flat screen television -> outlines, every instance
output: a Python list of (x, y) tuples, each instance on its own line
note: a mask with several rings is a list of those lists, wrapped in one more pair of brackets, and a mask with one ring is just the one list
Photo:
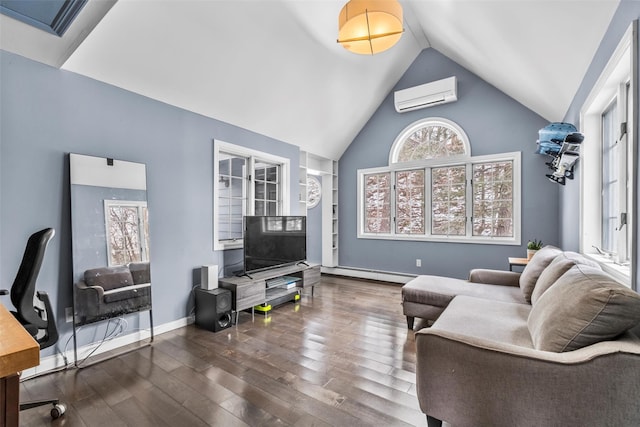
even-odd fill
[(306, 261), (306, 216), (244, 216), (244, 236), (243, 240), (244, 264), (244, 272), (249, 273)]

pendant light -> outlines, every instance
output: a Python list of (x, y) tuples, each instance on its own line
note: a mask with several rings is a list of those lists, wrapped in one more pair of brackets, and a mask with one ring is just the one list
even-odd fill
[(371, 55), (382, 52), (390, 48), (398, 42), (403, 32), (403, 18), (402, 7), (397, 0), (349, 0), (342, 9), (339, 16), (339, 28), (338, 41), (345, 49), (358, 54), (367, 54)]

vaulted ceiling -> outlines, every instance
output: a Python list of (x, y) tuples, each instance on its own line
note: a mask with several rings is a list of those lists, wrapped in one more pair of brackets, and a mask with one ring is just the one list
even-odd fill
[(62, 38), (42, 31), (0, 14), (0, 48), (29, 58), (87, 76), (193, 112), (227, 122), (296, 145), (315, 154), (337, 160), (424, 47), (433, 47), (551, 122), (562, 120), (618, 5), (618, 0), (400, 0), (404, 9), (405, 33), (396, 47), (375, 56), (352, 55), (336, 43), (338, 15), (346, 0), (177, 0), (150, 1), (134, 0), (89, 0)]

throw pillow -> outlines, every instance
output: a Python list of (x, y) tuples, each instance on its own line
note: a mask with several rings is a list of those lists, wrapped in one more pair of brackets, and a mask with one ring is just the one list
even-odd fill
[(554, 258), (562, 252), (560, 249), (549, 245), (544, 247), (535, 253), (523, 271), (519, 280), (519, 284), (524, 297), (527, 302), (531, 304), (531, 296), (537, 281), (543, 271), (551, 262)]
[(129, 286), (134, 284), (129, 268), (125, 266), (118, 266), (116, 267), (109, 267), (86, 270), (84, 275), (85, 283), (89, 286), (100, 286), (106, 291), (126, 286)]
[(535, 348), (542, 351), (562, 352), (575, 350), (602, 341), (615, 338), (640, 322), (640, 295), (620, 284), (598, 268), (585, 265), (575, 265), (563, 275), (544, 293), (533, 307), (528, 318), (528, 327)]
[(540, 275), (536, 283), (531, 296), (531, 303), (535, 305), (545, 291), (559, 279), (566, 272), (575, 265), (580, 264), (588, 265), (600, 269), (599, 264), (590, 260), (578, 253), (569, 251), (565, 251), (555, 257), (549, 265), (543, 271)]
[(150, 262), (136, 262), (138, 263), (131, 262), (128, 266), (135, 284), (141, 284), (150, 283)]

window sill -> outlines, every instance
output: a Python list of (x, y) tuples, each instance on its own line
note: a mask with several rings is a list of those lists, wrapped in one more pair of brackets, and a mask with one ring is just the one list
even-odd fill
[(243, 247), (243, 240), (241, 239), (237, 239), (239, 240), (220, 242), (221, 241), (216, 242), (214, 246), (214, 250), (221, 250), (242, 249)]
[(612, 259), (608, 257), (596, 254), (583, 254), (589, 259), (594, 261), (598, 263), (604, 271), (612, 276), (622, 284), (627, 287), (631, 288), (631, 281), (630, 277), (631, 275), (630, 264), (623, 265), (616, 262)]
[(500, 237), (488, 238), (478, 237), (456, 236), (412, 235), (373, 234), (367, 234), (359, 233), (357, 238), (362, 239), (394, 240), (397, 241), (415, 241), (438, 242), (456, 243), (479, 244), (515, 245), (520, 245), (521, 243), (518, 239), (509, 237), (509, 238)]

